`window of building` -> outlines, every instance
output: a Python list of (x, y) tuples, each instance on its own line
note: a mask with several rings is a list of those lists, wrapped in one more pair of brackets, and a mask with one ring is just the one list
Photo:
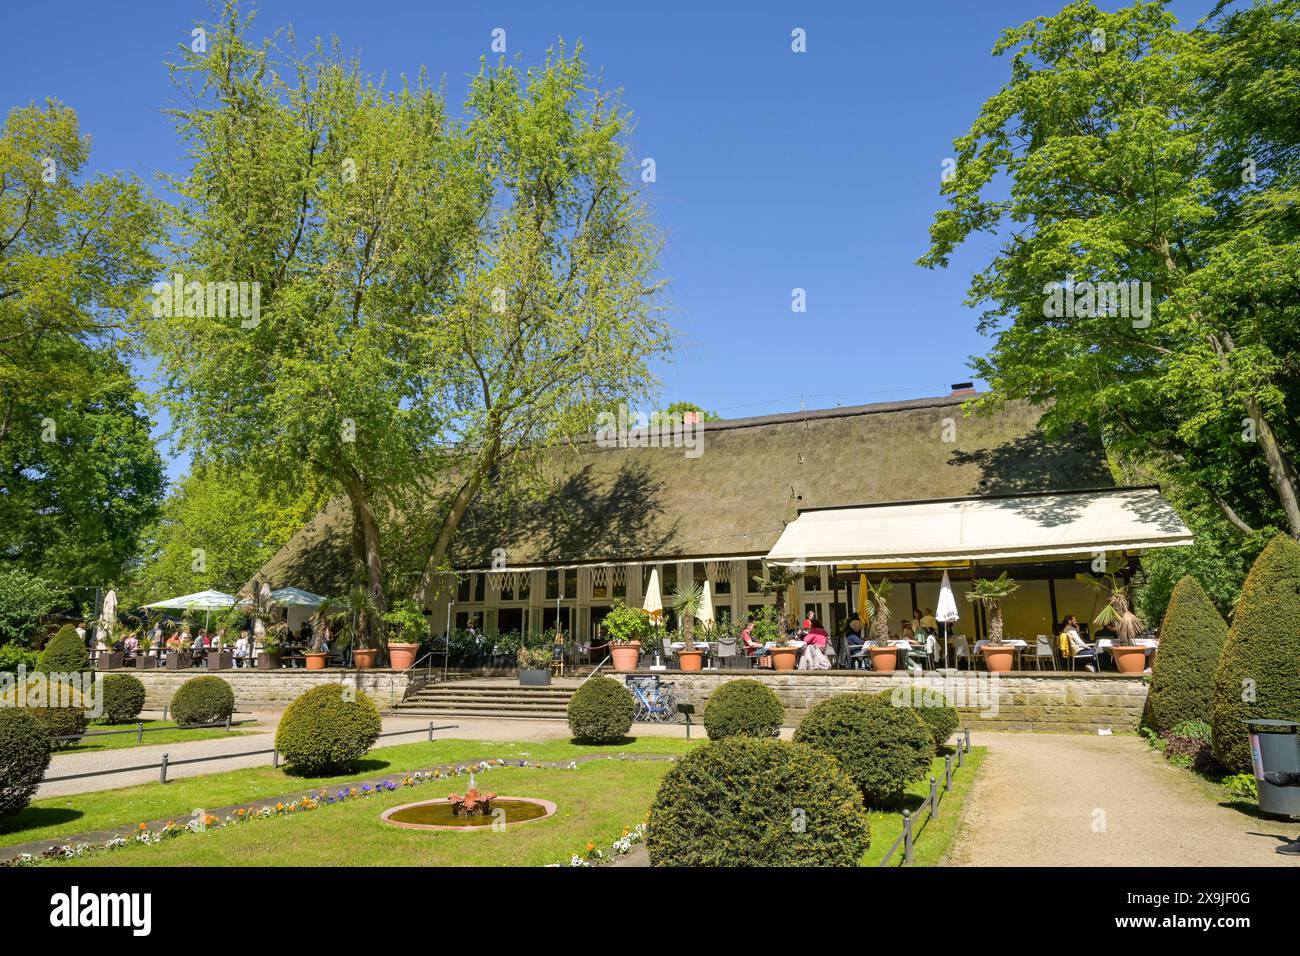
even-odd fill
[(803, 577), (803, 590), (806, 592), (813, 592), (822, 590), (820, 567), (806, 571)]
[(757, 582), (765, 577), (761, 560), (748, 560), (746, 563), (746, 584), (748, 593), (753, 594), (761, 593)]

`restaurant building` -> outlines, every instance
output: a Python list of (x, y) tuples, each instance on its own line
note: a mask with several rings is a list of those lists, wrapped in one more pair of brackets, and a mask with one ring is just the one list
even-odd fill
[[(837, 632), (857, 606), (859, 574), (890, 578), (895, 622), (936, 607), (941, 574), (948, 571), (962, 617), (950, 633), (983, 637), (986, 625), (979, 607), (963, 599), (970, 580), (1008, 571), (1021, 588), (1003, 607), (1007, 636), (1033, 639), (1070, 613), (1090, 622), (1102, 599), (1074, 578), (1104, 554), (1130, 556), (1130, 572), (1147, 549), (1191, 544), (1189, 530), (1155, 487), (1117, 487), (1099, 441), (1083, 433), (1050, 440), (1037, 425), (1042, 410), (1023, 402), (1007, 402), (991, 413), (963, 414), (973, 390), (962, 384), (946, 396), (704, 423), (699, 448), (650, 447), (592, 439), (549, 452), (539, 466), (537, 494), (504, 505), (487, 496), (467, 515), (452, 558), (460, 575), (456, 593), (432, 609), (434, 630), (475, 623), (488, 634), (548, 629), (559, 618), (566, 632), (585, 642), (597, 637), (601, 619), (614, 601), (640, 607), (652, 569), (657, 570), (666, 603), (678, 581), (710, 581), (715, 611), (736, 620), (773, 599), (754, 584), (766, 563), (804, 568), (788, 604), (804, 616), (816, 614)], [(351, 577), (351, 513), (345, 501), (335, 501), (297, 534), (258, 575), (273, 587), (296, 586), (322, 594), (341, 594)], [(418, 515), (408, 517), (403, 543), (417, 549), (424, 529)]]

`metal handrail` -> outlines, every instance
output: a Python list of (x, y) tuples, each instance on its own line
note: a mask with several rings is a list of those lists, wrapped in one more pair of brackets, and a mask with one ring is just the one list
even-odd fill
[(607, 663), (611, 662), (611, 656), (607, 656), (581, 681), (579, 686), (583, 685), (593, 677), (597, 675), (601, 668)]

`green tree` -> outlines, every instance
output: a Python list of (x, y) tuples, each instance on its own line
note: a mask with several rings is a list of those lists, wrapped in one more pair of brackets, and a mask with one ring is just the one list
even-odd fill
[[(1195, 491), (1243, 536), (1278, 524), (1300, 535), (1300, 493), (1295, 466), (1300, 369), (1293, 360), (1300, 340), (1300, 250), (1294, 206), (1300, 179), (1294, 120), (1300, 101), (1300, 2), (1279, 0), (1224, 15), (1219, 8), (1194, 30), (1181, 30), (1163, 3), (1138, 3), (1110, 14), (1082, 1), (1003, 33), (993, 53), (1010, 55), (1010, 80), (984, 106), (968, 133), (955, 141), (956, 167), (942, 187), (950, 206), (936, 215), (922, 266), (945, 267), (953, 251), (977, 231), (1001, 234), (999, 250), (971, 281), (969, 303), (983, 308), (981, 329), (997, 338), (990, 353), (972, 364), (992, 388), (983, 405), (1023, 397), (1048, 404), (1043, 423), (1055, 434), (1081, 423), (1102, 434), (1116, 459), (1152, 465)], [(1150, 291), (1124, 310), (1101, 303), (1096, 295), (1131, 291), (1095, 283), (1147, 283)]]
[(145, 533), (142, 545), (142, 562), (122, 599), (127, 606), (134, 606), (209, 588), (235, 593), (318, 511), (324, 495), (312, 472), (304, 472), (294, 498), (283, 487), (262, 488), (254, 469), (198, 461), (165, 501), (159, 518)]
[(136, 180), (120, 176), (86, 176), (90, 140), (81, 135), (75, 111), (51, 101), (11, 110), (0, 133), (0, 553), (4, 560), (63, 584), (87, 585), (115, 578), (135, 552), (138, 533), (152, 517), (162, 490), (161, 468), (126, 360), (132, 340), (131, 312), (157, 267), (152, 247), (159, 235), (159, 211)]
[(39, 577), (17, 568), (0, 568), (0, 645), (15, 643), (30, 648), (36, 630), (42, 619), (57, 607), (62, 596), (50, 583)]

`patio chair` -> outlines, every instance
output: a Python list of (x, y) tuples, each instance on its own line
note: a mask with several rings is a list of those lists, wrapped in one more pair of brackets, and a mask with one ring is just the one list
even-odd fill
[(867, 669), (870, 661), (869, 652), (869, 645), (865, 643), (855, 648), (851, 647), (845, 658), (845, 666), (851, 669)]
[(666, 637), (662, 639), (662, 663), (667, 667), (672, 667), (675, 661), (670, 639)]
[(1032, 657), (1038, 670), (1042, 670), (1042, 663), (1045, 657), (1050, 663), (1053, 670), (1057, 669), (1056, 658), (1053, 648), (1053, 641), (1050, 635), (1043, 635), (1036, 635), (1035, 648)]
[(735, 637), (717, 641), (715, 656), (715, 666), (729, 667), (733, 668), (737, 666), (735, 659), (737, 655), (737, 641)]

